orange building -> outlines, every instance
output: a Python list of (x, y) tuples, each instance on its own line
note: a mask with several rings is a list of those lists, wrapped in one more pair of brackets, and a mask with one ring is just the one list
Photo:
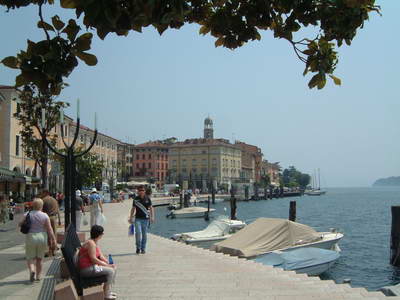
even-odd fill
[(133, 168), (134, 178), (142, 178), (154, 180), (158, 187), (161, 187), (165, 182), (167, 176), (168, 164), (168, 145), (160, 141), (150, 141), (145, 143), (141, 144), (135, 146), (133, 152)]

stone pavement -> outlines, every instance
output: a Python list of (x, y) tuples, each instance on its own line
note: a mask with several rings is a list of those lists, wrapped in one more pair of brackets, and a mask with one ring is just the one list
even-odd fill
[[(336, 284), (332, 281), (322, 281), (317, 277), (309, 277), (288, 271), (284, 271), (257, 263), (186, 245), (153, 235), (149, 235), (147, 254), (141, 255), (135, 255), (134, 238), (127, 235), (128, 225), (127, 219), (131, 205), (131, 200), (123, 203), (108, 204), (104, 205), (107, 222), (105, 226), (105, 234), (100, 244), (104, 254), (112, 254), (114, 261), (118, 268), (116, 280), (113, 290), (119, 295), (117, 299), (182, 299), (199, 300), (207, 299), (214, 300), (218, 299), (293, 300), (319, 300), (367, 299), (372, 300), (387, 299), (381, 292), (369, 292), (361, 288), (352, 288), (346, 284)], [(25, 299), (37, 299), (41, 300), (50, 299), (44, 292), (52, 289), (52, 275), (57, 266), (53, 263), (47, 262), (45, 266), (48, 274), (42, 282), (31, 284), (27, 283), (28, 272), (24, 271), (7, 278), (0, 280), (0, 299), (14, 300)], [(388, 300), (399, 300), (400, 297), (392, 297)]]

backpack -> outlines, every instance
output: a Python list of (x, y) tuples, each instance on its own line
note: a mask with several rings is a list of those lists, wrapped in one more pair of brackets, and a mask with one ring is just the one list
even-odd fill
[(21, 228), (20, 229), (21, 233), (26, 234), (28, 234), (31, 226), (30, 212), (29, 214), (29, 211), (25, 218), (24, 222), (21, 224)]

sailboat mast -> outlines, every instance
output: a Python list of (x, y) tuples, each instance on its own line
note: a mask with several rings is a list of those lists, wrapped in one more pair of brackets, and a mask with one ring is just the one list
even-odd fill
[(320, 170), (318, 167), (318, 190), (320, 190)]

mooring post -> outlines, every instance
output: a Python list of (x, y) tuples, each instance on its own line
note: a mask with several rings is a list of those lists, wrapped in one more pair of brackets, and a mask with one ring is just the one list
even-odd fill
[(248, 201), (249, 199), (249, 186), (246, 185), (245, 188), (245, 192), (244, 190), (245, 194), (245, 201)]
[(392, 219), (391, 231), (390, 252), (390, 263), (394, 266), (400, 266), (400, 234), (400, 206), (393, 206), (391, 207)]
[(215, 189), (213, 184), (212, 189), (212, 204), (215, 204)]
[(207, 211), (205, 215), (205, 221), (209, 221), (210, 205), (210, 196), (208, 196), (207, 207)]
[(230, 201), (231, 217), (230, 215), (231, 220), (236, 220), (236, 208), (237, 210), (235, 194), (235, 190), (232, 186), (230, 193), (231, 193)]
[(180, 208), (183, 208), (183, 191), (181, 191), (180, 194)]
[(295, 222), (296, 220), (296, 201), (290, 201), (289, 218), (289, 220)]

